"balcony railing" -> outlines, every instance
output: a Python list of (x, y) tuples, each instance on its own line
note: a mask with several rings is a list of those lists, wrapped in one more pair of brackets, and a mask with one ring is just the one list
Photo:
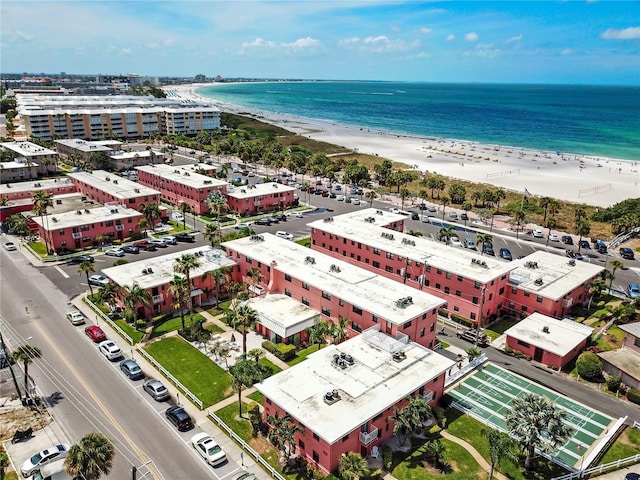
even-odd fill
[(371, 432), (360, 432), (360, 441), (363, 445), (367, 445), (374, 441), (374, 440), (378, 438), (378, 428), (374, 428)]
[(163, 300), (163, 295), (161, 294), (157, 294), (159, 295), (153, 295), (152, 298), (153, 303), (156, 304), (161, 303)]

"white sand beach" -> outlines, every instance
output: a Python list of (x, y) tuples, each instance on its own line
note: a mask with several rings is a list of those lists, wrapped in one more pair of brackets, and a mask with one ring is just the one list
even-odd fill
[(567, 201), (605, 207), (626, 199), (640, 196), (640, 163), (608, 158), (546, 152), (500, 145), (486, 145), (468, 141), (398, 135), (356, 127), (262, 111), (215, 101), (196, 94), (195, 89), (210, 85), (201, 84), (164, 87), (175, 92), (181, 97), (203, 103), (215, 105), (223, 111), (234, 113), (249, 113), (259, 120), (277, 125), (288, 130), (310, 138), (342, 146), (348, 149), (404, 163), (417, 171), (432, 173), (495, 186), (524, 193), (525, 189), (533, 196), (548, 196)]

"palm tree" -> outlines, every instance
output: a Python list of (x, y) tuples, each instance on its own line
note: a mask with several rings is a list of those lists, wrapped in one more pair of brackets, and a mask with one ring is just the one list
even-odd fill
[(427, 451), (433, 460), (436, 466), (440, 466), (442, 463), (444, 455), (446, 448), (439, 438), (431, 441), (427, 445)]
[(406, 199), (411, 196), (411, 192), (406, 188), (404, 187), (400, 189), (401, 205), (401, 210), (404, 210), (404, 206), (405, 202)]
[(277, 450), (282, 452), (286, 462), (295, 452), (296, 443), (295, 440), (295, 433), (300, 432), (304, 429), (294, 422), (291, 416), (285, 413), (281, 418), (277, 411), (274, 415), (267, 415), (267, 421), (271, 427), (267, 435), (267, 439), (277, 448)]
[(88, 285), (89, 285), (91, 295), (93, 298), (93, 293), (92, 286), (89, 280), (89, 276), (91, 273), (95, 273), (95, 270), (93, 264), (89, 261), (85, 260), (80, 264), (78, 269), (78, 273), (80, 276), (84, 274), (86, 275)]
[(227, 281), (229, 272), (230, 272), (228, 267), (223, 267), (209, 272), (210, 277), (212, 278), (215, 283), (216, 291), (216, 307), (220, 306), (219, 305), (220, 288), (222, 283)]
[(451, 201), (449, 197), (447, 196), (442, 196), (440, 199), (441, 202), (443, 207), (442, 214), (442, 219), (444, 220), (445, 215), (446, 205), (450, 203)]
[(46, 216), (46, 229), (43, 229), (45, 234), (44, 237), (45, 244), (47, 248), (47, 251), (50, 255), (53, 251), (50, 246), (49, 218), (47, 214), (49, 208), (53, 207), (53, 196), (45, 191), (39, 190), (32, 195), (34, 208), (33, 209), (34, 214), (39, 215), (42, 223), (43, 219), (43, 216)]
[(526, 215), (524, 210), (520, 208), (514, 212), (513, 213), (514, 219), (516, 223), (516, 238), (519, 239), (519, 235), (520, 227), (522, 223), (525, 219)]
[(214, 211), (216, 218), (216, 223), (219, 239), (221, 234), (220, 225), (220, 216), (222, 212), (228, 208), (228, 204), (226, 199), (219, 190), (214, 190), (216, 191), (210, 193), (207, 199), (207, 205), (210, 210)]
[(153, 228), (151, 229), (155, 231), (156, 220), (160, 218), (162, 214), (157, 203), (150, 203), (146, 205), (142, 204), (140, 206), (141, 210), (140, 210), (147, 220), (148, 224)]
[(25, 395), (30, 397), (29, 392), (28, 382), (29, 376), (28, 371), (28, 367), (34, 359), (41, 358), (43, 352), (38, 348), (28, 344), (24, 344), (17, 347), (12, 354), (14, 361), (23, 363), (24, 375), (24, 381)]
[(441, 242), (444, 237), (446, 240), (447, 246), (450, 242), (451, 238), (452, 238), (457, 235), (456, 234), (455, 226), (452, 225), (448, 227), (441, 227), (438, 233), (438, 238)]
[(255, 267), (250, 269), (247, 273), (247, 277), (249, 278), (252, 288), (253, 286), (253, 290), (252, 292), (254, 296), (257, 296), (257, 288), (262, 278), (262, 273), (260, 269)]
[(243, 355), (247, 353), (246, 339), (248, 331), (254, 328), (259, 321), (259, 315), (257, 311), (246, 305), (241, 305), (236, 311), (234, 317), (234, 327), (242, 334), (243, 340)]
[(586, 236), (590, 234), (590, 225), (589, 221), (585, 219), (582, 219), (577, 222), (576, 227), (576, 232), (579, 236), (578, 248), (578, 252), (580, 252), (581, 246), (580, 244), (584, 236)]
[(191, 291), (193, 290), (193, 286), (191, 278), (191, 271), (200, 267), (200, 261), (192, 254), (183, 254), (180, 258), (176, 260), (173, 267), (174, 271), (185, 276), (186, 277), (189, 290), (187, 301), (187, 305), (189, 310), (190, 326), (192, 335), (194, 330), (193, 317), (193, 301), (191, 295)]
[(477, 235), (476, 240), (476, 245), (480, 247), (481, 256), (482, 255), (484, 254), (484, 244), (487, 243), (493, 245), (493, 237), (491, 234), (487, 233), (481, 233)]
[(218, 237), (218, 230), (219, 226), (215, 223), (205, 223), (205, 229), (203, 235), (206, 240), (210, 241), (211, 247), (215, 247), (215, 242)]
[(350, 321), (348, 317), (338, 316), (338, 323), (330, 324), (329, 334), (332, 338), (334, 343), (338, 344), (342, 342), (348, 338), (347, 327)]
[(115, 452), (114, 446), (108, 438), (100, 433), (89, 433), (82, 438), (77, 444), (72, 445), (65, 460), (65, 465), (66, 471), (69, 475), (76, 476), (88, 480), (97, 480), (103, 475), (108, 475), (112, 469)]
[(322, 344), (326, 341), (326, 337), (329, 335), (330, 327), (327, 321), (319, 319), (317, 316), (314, 320), (314, 325), (305, 329), (308, 336), (309, 342), (312, 344), (318, 344), (318, 350), (320, 349)]
[(249, 350), (247, 354), (248, 358), (252, 358), (258, 365), (259, 361), (259, 360), (265, 356), (265, 351), (261, 348), (256, 348)]
[(498, 212), (500, 207), (500, 201), (506, 198), (506, 193), (504, 189), (500, 188), (499, 188), (494, 191), (494, 197), (496, 201), (496, 212)]
[(611, 261), (610, 265), (612, 270), (611, 269), (611, 273), (609, 285), (609, 294), (611, 294), (612, 285), (615, 275), (616, 270), (620, 269), (620, 268), (624, 267), (624, 265), (621, 261), (616, 259), (616, 260)]
[(543, 223), (545, 223), (547, 218), (548, 210), (553, 200), (551, 197), (545, 196), (546, 197), (541, 197), (539, 200), (539, 204), (541, 208), (543, 208), (544, 212), (543, 219)]
[(551, 216), (547, 220), (544, 227), (548, 228), (548, 233), (546, 242), (546, 246), (548, 246), (550, 239), (551, 230), (555, 227), (557, 226), (557, 221), (555, 217)]
[(489, 476), (489, 480), (493, 480), (494, 471), (496, 466), (500, 466), (503, 461), (506, 460), (516, 463), (518, 458), (516, 451), (517, 447), (516, 443), (511, 437), (504, 433), (497, 430), (489, 429), (482, 429), (481, 434), (487, 438), (489, 446), (490, 469)]
[(100, 302), (105, 303), (110, 306), (114, 306), (118, 291), (118, 287), (115, 283), (109, 282), (110, 283), (102, 284), (98, 289), (97, 296)]
[(589, 302), (588, 303), (587, 310), (590, 310), (591, 304), (593, 299), (599, 297), (601, 293), (606, 287), (606, 283), (601, 279), (594, 279), (588, 286), (588, 290), (590, 294)]
[(574, 431), (564, 422), (568, 412), (561, 409), (549, 399), (534, 393), (529, 393), (513, 400), (511, 410), (506, 414), (505, 419), (509, 433), (519, 444), (526, 456), (525, 461), (525, 469), (532, 469), (532, 462), (536, 449), (547, 452), (553, 451), (556, 447), (565, 443)]
[[(474, 207), (470, 201), (464, 201), (462, 205), (462, 209), (464, 210), (465, 215)], [(466, 227), (468, 219), (466, 215), (464, 221)]]
[(258, 365), (254, 361), (246, 359), (246, 357), (241, 357), (235, 364), (229, 368), (229, 372), (233, 379), (233, 384), (238, 394), (238, 399), (239, 417), (242, 418), (242, 401), (241, 394), (244, 386), (249, 387), (253, 386), (256, 383), (262, 381), (264, 377), (262, 372)]
[(370, 207), (372, 207), (372, 204), (374, 200), (378, 197), (378, 194), (373, 190), (369, 190), (365, 195), (365, 196), (370, 202)]
[(175, 275), (169, 283), (169, 288), (168, 290), (174, 299), (172, 307), (180, 310), (182, 332), (186, 331), (185, 330), (184, 309), (187, 303), (187, 297), (189, 294), (190, 289), (186, 277)]
[(393, 434), (397, 436), (401, 444), (404, 444), (408, 438), (408, 435), (411, 430), (411, 426), (407, 417), (406, 413), (407, 413), (404, 409), (400, 410), (396, 407), (394, 407), (394, 414), (388, 417), (388, 421), (394, 421)]
[(183, 229), (186, 229), (186, 216), (188, 213), (192, 213), (193, 211), (189, 205), (185, 202), (181, 202), (179, 206), (179, 210), (182, 214), (183, 218)]
[(346, 480), (359, 480), (369, 474), (369, 470), (367, 462), (359, 453), (353, 452), (348, 452), (342, 456), (339, 461), (339, 473), (342, 478)]
[(24, 215), (20, 214), (14, 214), (8, 217), (6, 221), (9, 228), (9, 232), (14, 235), (22, 237), (26, 237), (30, 234), (30, 230), (28, 224), (28, 219)]
[(148, 307), (151, 300), (151, 295), (147, 290), (143, 288), (135, 281), (132, 286), (126, 285), (121, 288), (121, 296), (123, 299), (123, 305), (130, 310), (133, 315), (133, 323), (136, 327), (138, 318), (138, 305)]

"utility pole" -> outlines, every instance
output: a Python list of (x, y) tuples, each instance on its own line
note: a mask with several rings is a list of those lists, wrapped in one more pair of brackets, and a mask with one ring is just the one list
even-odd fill
[(5, 343), (2, 336), (2, 332), (0, 330), (0, 345), (2, 345), (2, 349), (6, 359), (14, 384), (16, 390), (18, 395), (18, 397), (22, 399), (22, 395), (15, 375), (11, 361), (9, 352)]
[(484, 303), (485, 299), (486, 287), (486, 285), (482, 287), (482, 289), (480, 307), (480, 308), (477, 321), (476, 330), (476, 334), (475, 338), (474, 347), (477, 347), (479, 339), (480, 328), (480, 324), (482, 319)]

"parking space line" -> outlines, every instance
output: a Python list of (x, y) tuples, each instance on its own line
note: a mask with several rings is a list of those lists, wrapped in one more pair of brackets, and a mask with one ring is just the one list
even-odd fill
[(70, 278), (70, 276), (59, 266), (55, 266), (55, 269), (65, 278)]

